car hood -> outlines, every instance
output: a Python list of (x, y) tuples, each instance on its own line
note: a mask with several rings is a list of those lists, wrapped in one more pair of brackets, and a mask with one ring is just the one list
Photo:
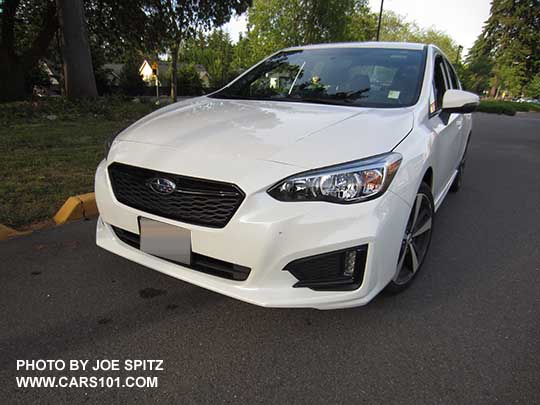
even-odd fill
[(413, 113), (408, 109), (375, 109), (303, 103), (242, 100), (225, 100), (203, 97), (167, 106), (143, 118), (121, 133), (116, 140), (121, 141), (162, 146), (175, 149), (178, 158), (195, 156), (200, 160), (234, 160), (247, 163), (256, 160), (268, 161), (305, 168), (315, 168), (363, 158), (389, 151), (409, 133), (413, 125)]

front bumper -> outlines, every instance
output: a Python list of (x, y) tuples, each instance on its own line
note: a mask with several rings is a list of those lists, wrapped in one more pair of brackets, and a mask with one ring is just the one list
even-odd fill
[[(99, 246), (135, 262), (174, 277), (225, 295), (257, 305), (268, 307), (310, 307), (320, 309), (328, 309), (352, 307), (366, 304), (384, 288), (394, 275), (401, 240), (410, 208), (401, 198), (389, 191), (377, 199), (359, 204), (339, 205), (321, 202), (288, 203), (276, 201), (263, 191), (249, 193), (229, 223), (223, 229), (217, 229), (188, 224), (152, 215), (119, 203), (115, 198), (110, 185), (107, 170), (107, 162), (103, 160), (97, 169), (95, 187), (97, 204), (100, 212), (96, 237)], [(203, 273), (147, 254), (121, 241), (113, 231), (111, 225), (138, 234), (139, 230), (138, 217), (145, 217), (190, 229), (192, 234), (192, 250), (202, 255), (251, 268), (251, 272), (245, 281), (234, 281)], [(317, 291), (306, 288), (292, 288), (298, 280), (283, 268), (295, 259), (366, 244), (369, 246), (363, 281), (358, 289), (350, 291)]]

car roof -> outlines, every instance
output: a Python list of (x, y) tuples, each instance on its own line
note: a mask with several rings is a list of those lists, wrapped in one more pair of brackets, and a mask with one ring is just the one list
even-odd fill
[(340, 48), (378, 48), (412, 50), (423, 50), (426, 45), (421, 43), (397, 42), (343, 42), (339, 43), (330, 43), (316, 44), (301, 46), (291, 47), (282, 49), (286, 51), (293, 50), (319, 49)]

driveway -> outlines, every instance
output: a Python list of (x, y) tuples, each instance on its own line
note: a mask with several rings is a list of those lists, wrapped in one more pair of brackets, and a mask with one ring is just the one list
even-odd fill
[[(266, 309), (239, 302), (154, 272), (97, 248), (94, 242), (95, 221), (79, 222), (0, 243), (0, 402), (96, 402), (259, 403), (484, 403), (540, 403), (540, 120), (537, 115), (504, 116), (476, 114), (464, 186), (459, 194), (450, 194), (437, 213), (431, 250), (421, 273), (412, 287), (398, 297), (382, 295), (366, 307), (335, 311)], [(38, 376), (83, 375), (76, 372), (16, 371), (17, 359), (98, 360), (163, 359), (163, 371), (117, 372), (91, 372), (97, 376), (138, 375), (159, 377), (159, 388), (17, 388), (16, 376)]]

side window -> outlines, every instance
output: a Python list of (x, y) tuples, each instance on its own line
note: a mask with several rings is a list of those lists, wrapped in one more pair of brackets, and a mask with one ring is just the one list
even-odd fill
[(444, 64), (442, 57), (439, 54), (436, 58), (435, 63), (433, 81), (433, 96), (430, 102), (430, 113), (434, 113), (438, 111), (442, 108), (442, 104), (443, 98), (445, 92), (448, 87), (445, 73)]
[(451, 87), (453, 89), (461, 89), (460, 83), (458, 79), (455, 71), (452, 65), (446, 60), (445, 62), (446, 64), (448, 75), (450, 79)]

